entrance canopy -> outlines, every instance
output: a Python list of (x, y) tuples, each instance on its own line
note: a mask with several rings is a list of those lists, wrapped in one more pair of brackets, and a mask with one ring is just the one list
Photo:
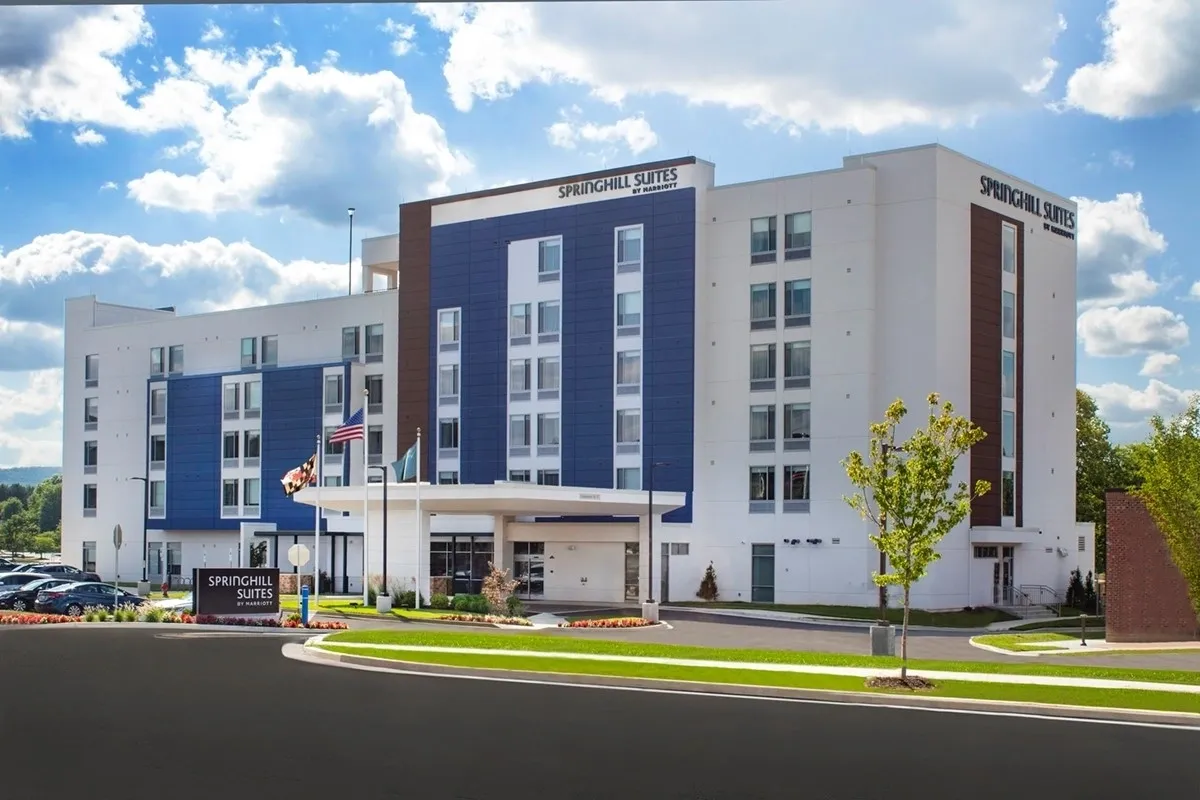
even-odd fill
[[(522, 482), (497, 482), (490, 484), (420, 484), (421, 511), (425, 513), (464, 515), (497, 514), (507, 516), (627, 516), (662, 515), (686, 505), (686, 493), (657, 491), (653, 493), (653, 510), (650, 506), (650, 493), (645, 491), (604, 489), (562, 486), (546, 486)], [(381, 482), (366, 486), (308, 487), (293, 496), (296, 501), (334, 511), (362, 513), (365, 489), (370, 510), (379, 511), (383, 503), (384, 487)], [(415, 510), (417, 484), (409, 483), (387, 483), (387, 505), (389, 511)]]

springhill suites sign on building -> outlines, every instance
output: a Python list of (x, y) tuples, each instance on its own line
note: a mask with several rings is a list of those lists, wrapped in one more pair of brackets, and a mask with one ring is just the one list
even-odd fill
[(1044, 199), (1030, 192), (1016, 188), (1004, 182), (985, 176), (980, 176), (981, 194), (1016, 208), (1021, 209), (1042, 219), (1044, 230), (1072, 240), (1076, 238), (1076, 216), (1075, 212)]
[(671, 190), (678, 187), (678, 169), (674, 167), (632, 173), (565, 184), (558, 187), (558, 199), (564, 199), (620, 191), (629, 191), (633, 194), (639, 194)]

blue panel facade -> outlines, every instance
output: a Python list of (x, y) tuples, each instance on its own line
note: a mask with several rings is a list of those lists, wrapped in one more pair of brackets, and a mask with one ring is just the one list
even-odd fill
[[(312, 530), (315, 514), (313, 507), (298, 503), (284, 495), (279, 480), (289, 470), (304, 463), (314, 452), (323, 417), (323, 367), (318, 365), (264, 371), (262, 397), (262, 477), (261, 521), (275, 523), (280, 530)], [(323, 530), (327, 520), (321, 519)]]
[(229, 528), (220, 518), (221, 446), (222, 397), (220, 375), (171, 377), (167, 382), (166, 459), (166, 519), (155, 519), (148, 522), (150, 527), (172, 530), (217, 530)]
[(645, 439), (643, 475), (649, 475), (649, 458), (670, 463), (656, 470), (655, 489), (689, 492), (689, 506), (667, 516), (666, 521), (689, 522), (693, 467), (695, 240), (695, 189), (684, 189), (434, 227), (431, 232), (430, 429), (426, 470), (431, 477), (436, 474), (437, 396), (437, 309), (462, 307), (460, 459), (460, 480), (464, 483), (488, 483), (506, 478), (507, 253), (507, 242), (559, 235), (563, 236), (562, 333), (562, 484), (612, 489), (614, 479), (613, 447), (614, 433), (614, 229), (626, 225), (643, 224), (645, 256), (644, 295)]

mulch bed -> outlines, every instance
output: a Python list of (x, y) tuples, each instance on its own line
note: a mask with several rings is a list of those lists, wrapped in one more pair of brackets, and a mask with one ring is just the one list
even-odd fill
[(903, 679), (896, 677), (874, 677), (867, 680), (865, 685), (869, 688), (876, 689), (906, 690), (913, 691), (931, 690), (935, 688), (935, 684), (931, 681), (917, 676), (909, 676)]

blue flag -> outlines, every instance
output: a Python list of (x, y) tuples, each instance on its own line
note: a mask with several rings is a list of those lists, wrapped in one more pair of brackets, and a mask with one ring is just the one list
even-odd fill
[(398, 482), (405, 482), (411, 480), (416, 480), (417, 462), (417, 446), (415, 442), (406, 452), (402, 458), (392, 464), (392, 468), (396, 476)]

